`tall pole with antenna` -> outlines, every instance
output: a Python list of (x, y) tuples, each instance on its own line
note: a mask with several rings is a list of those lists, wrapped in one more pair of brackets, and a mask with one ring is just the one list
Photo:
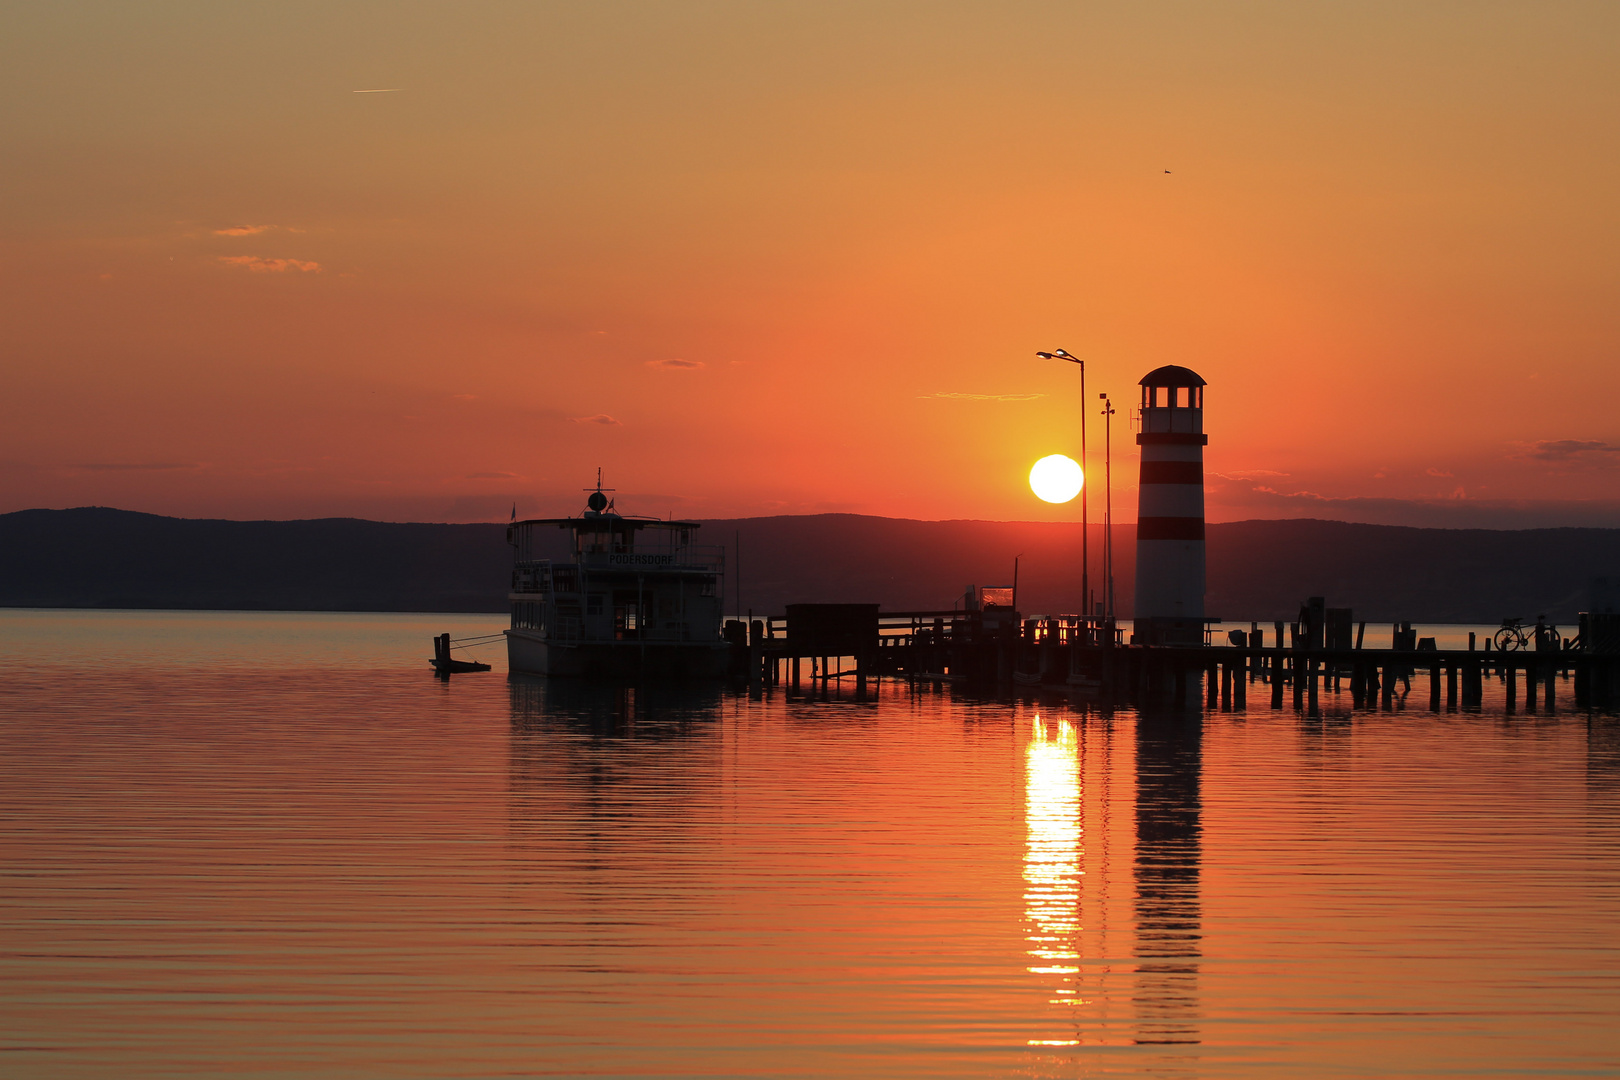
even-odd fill
[(1089, 479), (1086, 469), (1086, 411), (1083, 404), (1086, 399), (1085, 380), (1085, 361), (1060, 348), (1049, 352), (1036, 352), (1038, 357), (1044, 359), (1061, 359), (1080, 365), (1082, 409), (1081, 414), (1081, 437), (1080, 458), (1082, 481), (1080, 494), (1082, 503), (1082, 598), (1083, 612), (1088, 626), (1093, 615), (1094, 608), (1089, 587), (1089, 546), (1088, 495)]

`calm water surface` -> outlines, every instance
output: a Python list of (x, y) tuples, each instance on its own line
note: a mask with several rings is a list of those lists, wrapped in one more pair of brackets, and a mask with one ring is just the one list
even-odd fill
[(1620, 1069), (1620, 720), (1574, 711), (1566, 684), (1552, 712), (1526, 713), (1431, 713), (1421, 690), (1392, 712), (1351, 710), (1348, 695), (1323, 694), (1319, 716), (1302, 715), (1251, 692), (1247, 712), (1103, 710), (1061, 698), (990, 701), (885, 682), (874, 702), (548, 685), (495, 672), (439, 682), (426, 669), (430, 635), (499, 629), (490, 617), (42, 612), (0, 612), (0, 1006), (0, 1074), (19, 1077), (994, 1076), (1596, 1076)]

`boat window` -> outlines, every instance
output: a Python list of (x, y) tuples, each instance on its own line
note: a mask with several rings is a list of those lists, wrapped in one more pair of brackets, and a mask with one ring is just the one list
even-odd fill
[(602, 614), (604, 607), (604, 598), (602, 594), (598, 593), (592, 593), (587, 595), (587, 605), (586, 610), (588, 615), (598, 615)]

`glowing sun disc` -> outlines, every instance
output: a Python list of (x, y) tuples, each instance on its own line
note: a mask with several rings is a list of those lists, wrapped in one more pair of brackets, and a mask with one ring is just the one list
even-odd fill
[(1051, 503), (1064, 503), (1070, 501), (1081, 491), (1084, 481), (1082, 470), (1077, 462), (1065, 455), (1056, 454), (1043, 457), (1034, 464), (1029, 475), (1030, 488), (1042, 500)]

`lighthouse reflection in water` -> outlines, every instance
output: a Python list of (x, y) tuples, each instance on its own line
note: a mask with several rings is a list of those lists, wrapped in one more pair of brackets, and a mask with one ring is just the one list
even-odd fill
[[(1027, 971), (1046, 992), (1053, 1028), (1027, 1040), (1029, 1046), (1192, 1044), (1200, 1043), (1197, 977), (1201, 951), (1200, 873), (1201, 759), (1197, 717), (1141, 715), (1126, 723), (1109, 716), (1047, 716), (1035, 715), (1024, 750), (1026, 842), (1023, 872)], [(1110, 871), (1114, 865), (1130, 868), (1128, 882), (1111, 882)]]

